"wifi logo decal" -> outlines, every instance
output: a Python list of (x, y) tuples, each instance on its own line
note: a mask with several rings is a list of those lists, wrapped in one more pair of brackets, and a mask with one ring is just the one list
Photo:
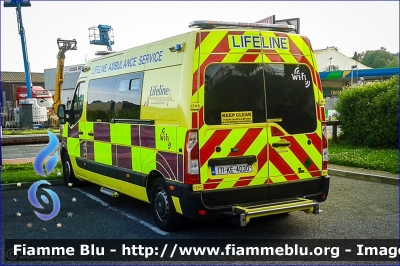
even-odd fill
[(311, 84), (310, 80), (307, 80), (307, 79), (306, 75), (302, 72), (300, 72), (299, 67), (296, 67), (293, 74), (291, 74), (293, 80), (296, 81), (305, 81), (305, 88), (308, 88)]
[[(53, 133), (48, 130), (49, 142), (46, 147), (39, 151), (35, 158), (34, 165), (34, 169), (36, 173), (44, 177), (46, 177), (42, 166), (46, 158), (56, 151), (59, 142), (57, 137)], [(48, 214), (44, 214), (34, 211), (38, 218), (46, 221), (51, 219), (58, 215), (60, 208), (60, 202), (59, 198), (55, 192), (49, 189), (41, 188), (49, 195), (52, 200), (53, 204), (53, 210)], [(38, 200), (36, 196), (38, 188), (41, 184), (51, 185), (48, 181), (44, 180), (40, 180), (32, 184), (28, 191), (28, 198), (31, 204), (35, 207), (41, 209), (45, 209), (42, 205)], [(50, 174), (54, 169), (57, 163), (58, 159), (58, 154), (57, 152), (46, 162), (45, 169), (47, 174)], [(46, 204), (50, 203), (49, 199), (45, 195), (41, 195), (41, 200)]]

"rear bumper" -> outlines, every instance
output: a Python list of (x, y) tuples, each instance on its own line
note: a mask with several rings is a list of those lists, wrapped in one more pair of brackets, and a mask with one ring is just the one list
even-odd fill
[[(209, 191), (192, 191), (190, 185), (181, 184), (178, 190), (181, 208), (184, 216), (192, 219), (199, 220), (212, 219), (222, 217), (232, 217), (240, 214), (237, 212), (238, 206), (249, 205), (263, 205), (282, 202), (288, 199), (308, 199), (315, 203), (316, 208), (318, 203), (325, 201), (328, 194), (330, 180), (328, 176), (319, 178), (311, 179), (280, 184), (272, 184), (260, 186), (219, 190)], [(199, 210), (205, 210), (206, 215), (199, 215)], [(310, 211), (316, 213), (313, 209)], [(264, 216), (269, 214), (259, 215)]]

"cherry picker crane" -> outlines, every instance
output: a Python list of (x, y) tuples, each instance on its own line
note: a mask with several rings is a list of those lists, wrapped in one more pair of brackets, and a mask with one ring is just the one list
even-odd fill
[(66, 51), (71, 50), (77, 50), (77, 42), (75, 39), (71, 40), (64, 40), (58, 37), (57, 42), (59, 50), (59, 51), (57, 55), (57, 69), (55, 81), (55, 86), (53, 110), (51, 117), (51, 121), (53, 126), (58, 124), (58, 119), (56, 114), (57, 114), (58, 107), (61, 103), (61, 97), (64, 78), (64, 67), (65, 55)]

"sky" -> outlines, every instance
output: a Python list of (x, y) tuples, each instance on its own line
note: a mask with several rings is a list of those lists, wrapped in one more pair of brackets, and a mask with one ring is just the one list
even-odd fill
[[(95, 56), (95, 52), (108, 50), (106, 46), (89, 45), (89, 28), (100, 24), (109, 25), (113, 28), (115, 44), (111, 47), (115, 52), (191, 31), (189, 22), (197, 20), (208, 20), (254, 22), (273, 15), (277, 20), (293, 18), (300, 18), (300, 32), (311, 40), (313, 49), (322, 49), (335, 45), (343, 55), (352, 57), (355, 52), (364, 52), (368, 50), (377, 50), (384, 46), (391, 53), (399, 53), (399, 1), (41, 1), (31, 0), (31, 7), (22, 7), (22, 20), (25, 31), (28, 55), (31, 72), (43, 73), (45, 69), (56, 68), (58, 51), (57, 38), (66, 39), (77, 39), (77, 50), (66, 51), (65, 67), (84, 63)], [(15, 7), (4, 7), (1, 0), (1, 71), (24, 72), (21, 39), (19, 34)]]

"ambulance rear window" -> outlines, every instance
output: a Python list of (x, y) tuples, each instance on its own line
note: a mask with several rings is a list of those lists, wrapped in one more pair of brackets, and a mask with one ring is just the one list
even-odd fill
[(281, 64), (254, 64), (250, 63), (234, 64), (225, 64), (215, 63), (208, 66), (205, 71), (204, 119), (207, 125), (218, 125), (254, 123), (263, 123), (270, 122), (277, 123), (281, 126), (290, 134), (294, 134), (312, 132), (316, 130), (316, 108), (313, 89), (313, 84), (309, 68), (305, 65)]

